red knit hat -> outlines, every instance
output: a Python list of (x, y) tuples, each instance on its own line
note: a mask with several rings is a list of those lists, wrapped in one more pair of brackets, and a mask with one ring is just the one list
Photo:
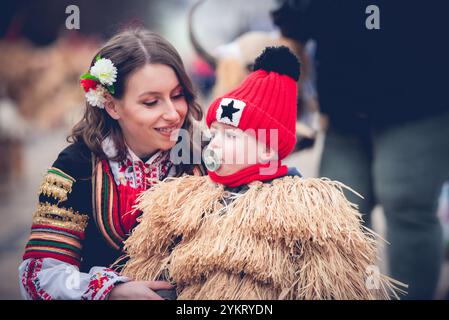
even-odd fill
[[(214, 121), (234, 126), (242, 130), (254, 129), (258, 140), (265, 142), (267, 146), (272, 147), (270, 139), (270, 129), (278, 129), (278, 141), (277, 150), (280, 161), (288, 156), (294, 147), (296, 142), (297, 87), (295, 82), (299, 80), (300, 65), (295, 55), (286, 46), (266, 48), (262, 54), (255, 60), (254, 71), (243, 82), (240, 86), (214, 101), (209, 108), (206, 117), (206, 123), (209, 128)], [(263, 136), (259, 137), (258, 129), (264, 129)]]

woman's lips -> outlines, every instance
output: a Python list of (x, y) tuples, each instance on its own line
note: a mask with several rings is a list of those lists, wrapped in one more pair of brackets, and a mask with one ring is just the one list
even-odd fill
[(174, 126), (164, 127), (159, 128), (155, 128), (156, 131), (160, 134), (167, 137), (170, 137), (173, 133), (174, 132), (180, 128), (179, 124)]

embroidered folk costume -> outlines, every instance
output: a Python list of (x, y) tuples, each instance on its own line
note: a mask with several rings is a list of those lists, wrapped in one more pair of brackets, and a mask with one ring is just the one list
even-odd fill
[(142, 211), (140, 222), (125, 243), (127, 261), (122, 270), (123, 275), (139, 280), (169, 280), (176, 284), (178, 299), (382, 299), (397, 298), (402, 291), (402, 284), (380, 273), (371, 274), (377, 258), (376, 254), (377, 234), (362, 226), (362, 214), (344, 196), (343, 189), (351, 190), (341, 183), (323, 178), (304, 178), (288, 169), (281, 162), (295, 146), (296, 84), (299, 74), (299, 63), (286, 47), (266, 49), (255, 63), (255, 69), (239, 87), (213, 102), (208, 111), (206, 120), (208, 127), (216, 121), (242, 129), (278, 129), (279, 135), (278, 151), (279, 165), (271, 175), (261, 175), (262, 164), (251, 166), (229, 176), (215, 174), (216, 160), (212, 158), (208, 176), (188, 176), (168, 179), (140, 195), (136, 209)]
[[(140, 160), (129, 147), (125, 161), (116, 161), (101, 159), (94, 155), (84, 142), (76, 142), (64, 149), (45, 175), (39, 190), (39, 202), (32, 221), (31, 232), (19, 270), (22, 296), (29, 299), (105, 299), (116, 284), (131, 280), (108, 268), (122, 253), (123, 243), (136, 223), (136, 219), (139, 213), (131, 209), (139, 193), (150, 188), (156, 181), (181, 174), (170, 160), (168, 151), (159, 151), (146, 161)], [(86, 93), (86, 98), (91, 107), (104, 108), (104, 90), (112, 91), (117, 71), (110, 60), (99, 57), (90, 72), (82, 76), (81, 83)], [(117, 152), (116, 147), (112, 139), (108, 137), (102, 143), (102, 150), (108, 159), (114, 158)], [(201, 167), (197, 165), (190, 174), (201, 174)]]

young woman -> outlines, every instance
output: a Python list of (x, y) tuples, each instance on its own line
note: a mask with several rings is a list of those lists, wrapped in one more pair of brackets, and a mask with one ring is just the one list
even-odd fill
[[(122, 277), (108, 267), (122, 254), (122, 244), (136, 223), (137, 214), (133, 214), (131, 209), (139, 193), (149, 188), (157, 180), (185, 174), (204, 174), (201, 166), (187, 163), (175, 164), (170, 156), (170, 151), (176, 144), (180, 129), (192, 131), (193, 122), (202, 118), (201, 110), (195, 101), (195, 94), (180, 57), (172, 45), (155, 33), (143, 30), (133, 30), (120, 33), (107, 42), (92, 61), (90, 71), (81, 77), (81, 83), (86, 93), (87, 102), (84, 117), (74, 128), (68, 140), (71, 144), (63, 150), (46, 174), (40, 187), (38, 208), (33, 217), (31, 232), (19, 270), (21, 293), (28, 299), (162, 299), (154, 291), (171, 288), (166, 282), (141, 282)], [(191, 150), (196, 150), (190, 138)]]

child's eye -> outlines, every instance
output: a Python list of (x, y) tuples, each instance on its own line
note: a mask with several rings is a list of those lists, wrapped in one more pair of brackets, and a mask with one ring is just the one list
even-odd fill
[(150, 106), (152, 106), (156, 105), (158, 101), (159, 100), (155, 100), (153, 101), (149, 101), (143, 102), (144, 105), (152, 107)]
[(236, 138), (236, 134), (234, 132), (230, 131), (226, 131), (226, 137), (231, 138)]

